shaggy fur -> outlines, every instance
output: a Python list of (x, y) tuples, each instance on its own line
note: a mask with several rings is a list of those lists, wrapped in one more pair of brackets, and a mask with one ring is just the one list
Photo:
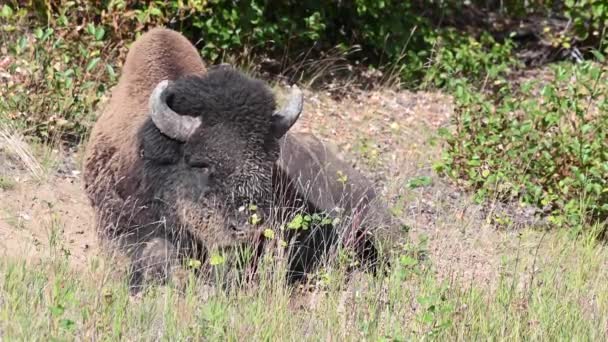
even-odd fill
[(273, 185), (277, 203), (281, 203), (284, 217), (288, 219), (296, 207), (308, 214), (321, 213), (328, 215), (331, 220), (340, 219), (338, 224), (325, 226), (314, 230), (293, 232), (290, 237), (295, 240), (295, 249), (291, 252), (289, 274), (291, 279), (296, 280), (301, 279), (314, 270), (321, 260), (320, 256), (325, 255), (339, 244), (350, 248), (357, 253), (358, 259), (367, 269), (375, 270), (381, 253), (384, 257), (399, 239), (399, 232), (404, 223), (391, 215), (385, 203), (379, 199), (373, 185), (366, 177), (339, 158), (336, 147), (322, 142), (312, 134), (287, 134), (281, 142), (281, 153), (274, 174)]
[[(274, 97), (266, 85), (229, 68), (218, 68), (207, 72), (195, 49), (182, 35), (166, 29), (153, 29), (135, 42), (127, 57), (122, 75), (105, 110), (95, 126), (86, 152), (84, 169), (85, 189), (96, 212), (98, 232), (104, 242), (115, 242), (133, 257), (132, 279), (136, 287), (144, 281), (142, 274), (163, 274), (176, 260), (168, 260), (166, 264), (158, 264), (149, 246), (149, 241), (163, 239), (168, 255), (203, 257), (206, 249), (243, 243), (255, 233), (248, 223), (249, 212), (238, 209), (253, 203), (260, 207), (260, 214), (269, 208), (272, 200), (271, 173), (279, 153), (278, 141), (271, 133), (272, 116), (276, 106)], [(148, 100), (154, 86), (165, 78), (173, 81), (166, 103), (178, 114), (202, 117), (202, 124), (185, 144), (162, 135), (148, 116)]]
[[(168, 29), (152, 29), (134, 43), (127, 57), (119, 83), (112, 92), (111, 99), (93, 129), (86, 152), (84, 166), (85, 190), (96, 212), (97, 230), (102, 241), (114, 243), (132, 258), (131, 281), (135, 290), (148, 281), (167, 279), (175, 266), (184, 256), (204, 259), (209, 248), (232, 247), (250, 242), (253, 236), (259, 233), (248, 221), (252, 213), (245, 209), (252, 203), (258, 207), (256, 214), (264, 218), (287, 219), (300, 209), (308, 213), (328, 212), (333, 218), (357, 216), (357, 222), (349, 221), (320, 230), (292, 233), (298, 249), (291, 254), (293, 279), (312, 270), (318, 259), (317, 250), (328, 251), (335, 241), (356, 240), (355, 246), (362, 258), (374, 258), (374, 243), (366, 232), (373, 228), (394, 226), (384, 205), (374, 205), (376, 196), (367, 180), (325, 148), (318, 139), (311, 136), (288, 134), (279, 141), (272, 132), (272, 115), (276, 108), (274, 96), (264, 83), (250, 78), (231, 68), (206, 69), (194, 47), (181, 35)], [(149, 118), (148, 101), (154, 87), (164, 79), (173, 81), (167, 97), (167, 105), (179, 115), (198, 116), (203, 123), (186, 142), (178, 142), (162, 134)], [(347, 185), (337, 181), (336, 171), (342, 171), (349, 179)]]

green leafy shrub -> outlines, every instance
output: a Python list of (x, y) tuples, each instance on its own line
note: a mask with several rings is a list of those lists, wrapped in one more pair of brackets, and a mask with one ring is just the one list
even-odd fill
[(455, 91), (456, 105), (455, 132), (441, 132), (446, 136), (447, 146), (442, 163), (436, 164), (436, 169), (458, 180), (463, 186), (475, 190), (479, 200), (496, 197), (505, 200), (518, 200), (551, 210), (553, 222), (559, 226), (578, 226), (588, 219), (606, 218), (608, 214), (608, 122), (606, 97), (608, 93), (606, 69), (592, 62), (579, 65), (560, 65), (554, 68), (554, 82), (535, 87), (532, 81), (514, 89), (505, 84), (494, 97), (480, 93), (465, 83), (458, 84)]
[(454, 15), (472, 5), (489, 11), (498, 12), (513, 19), (524, 19), (532, 14), (538, 15), (542, 18), (564, 19), (559, 27), (553, 27), (549, 22), (543, 20), (541, 23), (543, 30), (535, 33), (542, 35), (544, 40), (549, 41), (554, 47), (568, 49), (575, 47), (581, 48), (585, 52), (590, 50), (590, 48), (599, 49), (603, 48), (604, 53), (608, 52), (608, 46), (606, 46), (606, 34), (605, 30), (608, 25), (608, 2), (604, 0), (538, 0), (526, 1), (512, 0), (498, 1), (475, 0), (464, 2), (454, 2), (447, 6), (447, 15)]
[(62, 0), (53, 4), (45, 2), (32, 2), (28, 5), (20, 7), (13, 3), (13, 8), (24, 8), (39, 14), (36, 22), (52, 26), (60, 22), (62, 18), (70, 19), (70, 23), (93, 22), (110, 28), (110, 40), (131, 40), (147, 27), (161, 25), (172, 27), (184, 33), (194, 42), (198, 42), (204, 57), (215, 60), (226, 53), (240, 53), (249, 49), (255, 49), (268, 54), (293, 56), (311, 49), (325, 50), (336, 47), (347, 48), (354, 45), (363, 46), (361, 58), (369, 58), (378, 63), (396, 62), (404, 55), (405, 47), (409, 44), (415, 48), (425, 44), (423, 37), (432, 30), (424, 19), (415, 13), (421, 8), (416, 2), (363, 0), (351, 2), (315, 1), (258, 1), (209, 0), (167, 1), (159, 0), (144, 2), (128, 0), (117, 0), (95, 3), (79, 0), (74, 1)]
[(465, 36), (453, 30), (445, 30), (440, 36), (426, 38), (428, 42), (434, 47), (434, 54), (430, 65), (426, 71), (423, 82), (438, 88), (453, 89), (455, 85), (465, 81), (471, 84), (478, 84), (478, 88), (483, 89), (489, 83), (495, 82), (499, 84), (504, 81), (504, 77), (510, 72), (512, 68), (517, 67), (518, 63), (514, 57), (512, 51), (513, 47), (512, 42), (508, 40), (502, 43), (498, 43), (487, 33), (482, 34), (479, 39), (469, 36)]
[(93, 117), (95, 108), (102, 96), (116, 79), (116, 66), (114, 62), (119, 53), (119, 49), (106, 43), (106, 30), (103, 26), (90, 23), (75, 28), (66, 15), (70, 10), (68, 6), (57, 13), (53, 25), (30, 27), (31, 13), (25, 9), (13, 9), (7, 5), (3, 5), (0, 17), (0, 33), (7, 56), (9, 77), (6, 81), (6, 86), (0, 89), (0, 112), (3, 118), (22, 124), (27, 131), (47, 139), (59, 136), (65, 138), (77, 139), (87, 130)]
[(572, 22), (574, 39), (581, 41), (590, 41), (596, 45), (604, 44), (603, 40), (605, 35), (605, 29), (608, 24), (608, 2), (605, 0), (565, 0), (564, 5), (565, 9), (564, 13)]

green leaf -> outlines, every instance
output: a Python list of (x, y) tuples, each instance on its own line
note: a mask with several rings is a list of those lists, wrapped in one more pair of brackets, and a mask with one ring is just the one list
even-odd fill
[(162, 12), (159, 8), (153, 7), (149, 9), (151, 10), (149, 11), (152, 16), (156, 16), (158, 17), (162, 16)]
[(288, 223), (287, 228), (290, 229), (294, 229), (296, 230), (302, 228), (303, 222), (304, 224), (304, 219), (302, 215), (301, 214), (297, 214), (292, 220), (292, 221)]
[(325, 217), (321, 220), (320, 224), (323, 225), (329, 225), (333, 223), (333, 220), (329, 217)]
[(6, 18), (10, 18), (14, 14), (13, 10), (9, 5), (5, 4), (0, 11), (0, 17)]
[(73, 331), (75, 327), (75, 322), (69, 319), (62, 319), (60, 320), (59, 321), (59, 327), (62, 329), (70, 331)]
[(433, 322), (434, 320), (434, 314), (433, 316), (432, 312), (426, 312), (422, 315), (421, 319), (423, 322), (429, 324)]
[(401, 255), (399, 262), (402, 266), (409, 267), (418, 264), (418, 262), (416, 259), (409, 256), (403, 255), (402, 257)]
[(337, 178), (338, 182), (342, 183), (343, 185), (348, 181), (348, 177), (343, 171), (339, 170), (337, 172)]
[(115, 80), (117, 75), (113, 67), (109, 64), (106, 65), (106, 70), (111, 80)]
[(419, 176), (421, 177), (417, 177), (410, 179), (406, 185), (407, 187), (412, 189), (431, 185), (432, 183), (432, 178), (428, 176)]
[(65, 309), (62, 305), (57, 305), (49, 308), (52, 315), (55, 316), (60, 316), (64, 313)]
[(95, 31), (95, 38), (97, 41), (101, 41), (104, 37), (105, 33), (105, 29), (101, 26), (99, 26)]
[(44, 31), (40, 28), (36, 28), (34, 31), (34, 35), (37, 39), (41, 40), (44, 34)]
[(591, 52), (598, 61), (598, 62), (603, 63), (605, 62), (605, 58), (603, 54), (600, 52), (594, 49), (595, 50), (591, 50)]
[(253, 213), (250, 217), (250, 222), (252, 225), (256, 225), (261, 222), (261, 218), (256, 214), (258, 213)]
[(189, 259), (187, 264), (189, 268), (195, 269), (199, 269), (200, 268), (202, 264), (200, 260), (194, 259)]
[(477, 167), (475, 166), (480, 166), (481, 164), (481, 162), (477, 159), (472, 159), (468, 161), (468, 165), (470, 166)]
[(86, 72), (90, 72), (91, 70), (95, 68), (101, 59), (100, 57), (95, 57), (97, 58), (94, 58), (88, 63), (86, 68)]

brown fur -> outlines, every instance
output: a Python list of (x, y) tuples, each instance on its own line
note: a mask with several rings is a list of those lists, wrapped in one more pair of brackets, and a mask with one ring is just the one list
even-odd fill
[(324, 143), (312, 134), (298, 133), (286, 135), (281, 144), (281, 153), (275, 172), (274, 191), (283, 207), (293, 207), (298, 205), (298, 199), (302, 199), (307, 205), (306, 211), (326, 214), (333, 219), (340, 219), (340, 223), (330, 230), (324, 229), (298, 232), (295, 237), (300, 249), (294, 253), (290, 272), (297, 278), (313, 270), (317, 259), (333, 247), (331, 241), (338, 242), (355, 250), (358, 256), (366, 266), (371, 266), (380, 261), (378, 252), (385, 255), (399, 240), (399, 232), (404, 223), (391, 215), (385, 202), (380, 199), (371, 181), (338, 157), (337, 147), (329, 143)]

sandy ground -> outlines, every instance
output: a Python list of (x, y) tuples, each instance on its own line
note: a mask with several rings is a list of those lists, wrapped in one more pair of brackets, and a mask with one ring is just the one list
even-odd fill
[[(452, 187), (432, 173), (431, 165), (440, 155), (440, 147), (434, 134), (438, 127), (446, 126), (453, 111), (451, 99), (439, 93), (421, 93), (384, 91), (360, 92), (339, 100), (327, 93), (307, 91), (303, 118), (295, 126), (296, 130), (313, 132), (326, 140), (337, 144), (354, 166), (362, 170), (372, 178), (382, 193), (389, 199), (411, 227), (410, 234), (414, 242), (427, 241), (428, 254), (440, 278), (457, 278), (464, 282), (489, 283), (496, 278), (500, 268), (500, 256), (514, 246), (513, 232), (499, 231), (487, 225), (479, 207), (472, 204), (467, 195)], [(23, 162), (20, 152), (5, 141), (0, 143), (0, 175), (3, 179), (0, 189), (0, 256), (31, 259), (42, 258), (57, 250), (70, 255), (69, 261), (76, 268), (85, 266), (90, 258), (99, 255), (98, 243), (93, 228), (93, 214), (82, 188), (77, 155), (54, 155), (59, 162), (46, 170), (41, 180), (34, 177)], [(415, 189), (405, 186), (413, 177), (429, 176), (432, 184)]]
[(12, 153), (5, 145), (0, 153), (5, 153), (0, 173), (7, 183), (0, 191), (0, 256), (12, 258), (23, 258), (33, 260), (43, 258), (53, 252), (69, 253), (69, 260), (74, 267), (84, 267), (87, 263), (88, 257), (98, 252), (96, 237), (92, 228), (93, 212), (82, 189), (79, 177), (75, 176), (60, 175), (56, 170), (43, 179), (38, 179), (21, 167), (18, 156)]

